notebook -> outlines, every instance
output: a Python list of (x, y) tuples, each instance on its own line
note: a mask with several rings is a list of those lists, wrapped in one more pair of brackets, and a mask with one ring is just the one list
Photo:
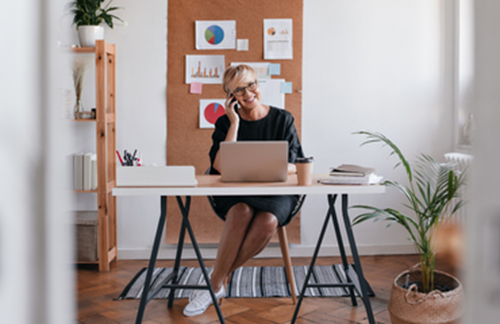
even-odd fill
[(287, 170), (288, 166), (288, 141), (238, 141), (236, 142), (222, 142), (220, 148), (221, 180), (224, 182), (282, 182), (287, 180), (288, 174)]

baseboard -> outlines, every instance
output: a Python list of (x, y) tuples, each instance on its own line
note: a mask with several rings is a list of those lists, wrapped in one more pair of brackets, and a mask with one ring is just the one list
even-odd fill
[[(415, 248), (413, 244), (399, 244), (395, 245), (358, 245), (358, 254), (362, 256), (371, 255), (384, 255), (407, 254), (412, 254), (416, 253)], [(118, 259), (137, 260), (150, 259), (151, 250), (145, 249), (136, 249), (118, 248)], [(291, 257), (311, 257), (314, 252), (314, 246), (298, 246), (290, 245), (290, 253)], [(167, 245), (161, 247), (158, 253), (158, 260), (170, 260), (175, 259), (176, 245)], [(272, 244), (256, 257), (259, 258), (272, 258), (281, 257), (281, 250), (277, 244)], [(214, 259), (216, 255), (217, 249), (217, 245), (201, 246), (200, 251), (204, 259)], [(319, 256), (340, 256), (338, 246), (324, 246), (320, 249)], [(191, 245), (186, 245), (182, 255), (183, 259), (195, 259), (196, 255)], [(346, 253), (350, 256), (350, 250), (346, 245)]]

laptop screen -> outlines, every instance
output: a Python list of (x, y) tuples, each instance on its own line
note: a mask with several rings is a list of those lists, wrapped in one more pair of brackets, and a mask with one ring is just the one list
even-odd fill
[(225, 182), (279, 182), (286, 181), (288, 176), (288, 141), (238, 141), (236, 142), (222, 142), (220, 149), (221, 175), (221, 180)]

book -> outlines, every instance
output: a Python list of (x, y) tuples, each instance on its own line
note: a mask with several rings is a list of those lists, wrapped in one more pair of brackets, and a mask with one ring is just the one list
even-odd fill
[(91, 190), (92, 179), (92, 175), (91, 164), (92, 153), (85, 153), (83, 157), (83, 190)]
[(363, 167), (358, 165), (347, 164), (343, 164), (335, 168), (331, 168), (330, 174), (331, 176), (352, 177), (363, 177), (368, 176), (372, 174), (374, 174), (375, 170), (374, 168)]
[(94, 152), (91, 157), (91, 190), (97, 190), (98, 183), (97, 182), (97, 156)]
[(321, 183), (326, 184), (334, 184), (339, 185), (337, 184), (358, 185), (368, 185), (377, 184), (381, 181), (383, 177), (372, 173), (365, 176), (331, 176), (325, 179), (321, 179)]
[(73, 154), (73, 186), (74, 190), (83, 190), (83, 158), (84, 154), (83, 153)]

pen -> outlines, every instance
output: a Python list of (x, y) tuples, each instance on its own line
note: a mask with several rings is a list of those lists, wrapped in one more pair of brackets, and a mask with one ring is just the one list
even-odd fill
[(116, 153), (119, 159), (122, 166), (124, 165), (124, 163), (122, 159), (118, 150), (117, 149)]

